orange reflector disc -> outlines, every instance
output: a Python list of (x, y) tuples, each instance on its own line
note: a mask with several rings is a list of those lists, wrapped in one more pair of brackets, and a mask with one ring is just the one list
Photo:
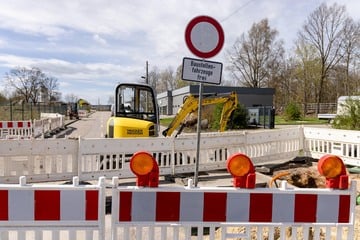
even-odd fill
[(145, 175), (151, 172), (154, 166), (153, 158), (149, 153), (145, 152), (137, 152), (139, 153), (135, 153), (131, 159), (130, 163), (130, 167), (133, 172), (137, 175)]
[(340, 175), (342, 171), (343, 166), (343, 162), (342, 161), (339, 157), (332, 155), (327, 155), (321, 158), (320, 159), (318, 165), (318, 170), (320, 173), (321, 174), (327, 178), (334, 178)]
[(243, 176), (249, 173), (252, 167), (252, 165), (251, 161), (246, 155), (240, 154), (236, 154), (228, 160), (227, 167), (228, 171), (234, 176), (238, 176), (237, 177)]

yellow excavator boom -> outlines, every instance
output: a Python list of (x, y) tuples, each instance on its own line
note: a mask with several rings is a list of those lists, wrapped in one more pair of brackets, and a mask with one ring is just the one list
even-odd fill
[[(220, 131), (224, 131), (226, 127), (227, 122), (230, 118), (231, 114), (236, 108), (238, 104), (238, 101), (236, 92), (232, 92), (229, 94), (225, 94), (207, 97), (202, 99), (202, 106), (223, 103), (223, 107), (220, 122)], [(199, 99), (193, 95), (189, 95), (186, 99), (173, 120), (169, 125), (167, 129), (166, 129), (161, 133), (165, 136), (171, 136), (172, 134), (179, 126), (184, 124), (184, 119), (191, 113), (195, 112), (198, 108), (198, 103)]]

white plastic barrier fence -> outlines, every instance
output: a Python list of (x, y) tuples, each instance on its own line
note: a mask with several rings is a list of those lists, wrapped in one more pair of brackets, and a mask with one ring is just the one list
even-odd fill
[[(177, 138), (137, 138), (115, 139), (80, 139), (79, 150), (79, 168), (78, 176), (82, 179), (98, 178), (100, 176), (105, 176), (109, 178), (113, 176), (128, 177), (133, 174), (128, 169), (128, 162), (133, 153), (144, 150), (151, 152), (159, 165), (161, 175), (189, 173), (194, 171), (196, 155), (196, 134), (187, 134)], [(297, 156), (302, 148), (301, 133), (301, 128), (297, 128), (265, 131), (251, 131), (253, 132), (240, 131), (202, 134), (201, 141), (199, 171), (207, 171), (220, 169), (224, 169), (227, 157), (237, 152), (241, 152), (249, 156), (255, 164), (263, 164), (278, 161), (287, 161)]]
[(50, 115), (50, 117), (32, 121), (29, 120), (25, 121), (0, 121), (0, 139), (29, 139), (36, 138), (50, 134), (59, 131), (65, 127), (64, 116), (57, 114), (47, 114), (46, 116)]
[(0, 184), (0, 240), (10, 240), (42, 239), (51, 240), (57, 239), (66, 240), (82, 239), (80, 240), (101, 240), (105, 239), (105, 195), (104, 178), (99, 179), (98, 185), (88, 185), (78, 186), (78, 178), (74, 178), (73, 185), (27, 185), (25, 177), (20, 177), (20, 185)]
[[(196, 152), (196, 134), (186, 134), (178, 138), (142, 138), (110, 139), (79, 139), (79, 141), (72, 139), (40, 139), (8, 141), (0, 139), (0, 182), (12, 183), (17, 182), (18, 176), (27, 175), (30, 182), (45, 181), (70, 180), (72, 176), (79, 176), (81, 180), (95, 180), (102, 175), (108, 178), (115, 176), (122, 178), (132, 176), (128, 168), (128, 161), (134, 152), (146, 149), (154, 156), (159, 165), (160, 175), (190, 173), (194, 171)], [(294, 127), (296, 128), (249, 131), (238, 131), (222, 133), (206, 133), (201, 136), (199, 171), (204, 171), (224, 169), (226, 158), (235, 152), (242, 152), (250, 157), (256, 166), (276, 161), (280, 162), (290, 160), (302, 154), (316, 158), (329, 153), (338, 155), (348, 164), (360, 166), (360, 147), (358, 131), (349, 131), (329, 129)]]
[(42, 118), (39, 120), (34, 120), (34, 137), (38, 137), (42, 136), (43, 137), (59, 131), (65, 128), (65, 116), (57, 113), (41, 113), (40, 117)]
[(48, 119), (41, 119), (39, 120), (34, 120), (33, 123), (33, 130), (34, 138), (43, 137), (44, 137), (46, 133), (50, 132), (50, 123)]
[[(285, 181), (280, 189), (242, 189), (219, 187), (214, 188), (172, 187), (147, 188), (131, 187), (114, 187), (112, 195), (112, 239), (185, 239), (243, 239), (323, 239), (354, 239), (354, 220), (356, 189), (356, 182), (352, 182), (350, 190), (312, 189), (299, 189), (287, 188)], [(118, 178), (113, 178), (113, 185), (118, 186)]]
[(89, 113), (89, 111), (87, 110), (80, 110), (82, 109), (78, 110), (79, 119), (80, 118), (84, 118), (88, 117)]
[(71, 180), (73, 176), (77, 176), (78, 168), (78, 141), (73, 139), (37, 139), (32, 140), (13, 140), (9, 141), (5, 140), (0, 140), (0, 183), (16, 183), (19, 177), (25, 175), (27, 176), (29, 182), (40, 182), (66, 180)]
[(0, 121), (0, 139), (29, 139), (33, 137), (33, 133), (32, 122), (30, 121)]
[(360, 131), (341, 130), (320, 128), (306, 128), (305, 126), (304, 131), (305, 146), (304, 149), (306, 155), (311, 156), (315, 158), (319, 158), (325, 154), (333, 154), (339, 156), (343, 160), (345, 164), (356, 166), (360, 166)]

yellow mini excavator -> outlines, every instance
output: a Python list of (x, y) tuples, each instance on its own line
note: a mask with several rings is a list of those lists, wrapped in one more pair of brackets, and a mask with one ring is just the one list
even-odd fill
[(121, 83), (116, 87), (115, 94), (115, 103), (112, 108), (112, 115), (107, 122), (107, 132), (105, 137), (112, 138), (137, 137), (154, 137), (158, 136), (159, 128), (159, 118), (157, 102), (153, 88), (149, 85), (137, 83)]

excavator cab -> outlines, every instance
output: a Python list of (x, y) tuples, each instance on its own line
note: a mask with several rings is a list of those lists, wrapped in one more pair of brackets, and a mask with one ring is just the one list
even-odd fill
[(116, 87), (115, 94), (115, 103), (112, 110), (112, 117), (110, 117), (107, 123), (107, 130), (106, 137), (111, 138), (138, 137), (154, 137), (158, 136), (159, 126), (159, 122), (157, 102), (153, 88), (149, 85), (136, 83), (121, 83)]

